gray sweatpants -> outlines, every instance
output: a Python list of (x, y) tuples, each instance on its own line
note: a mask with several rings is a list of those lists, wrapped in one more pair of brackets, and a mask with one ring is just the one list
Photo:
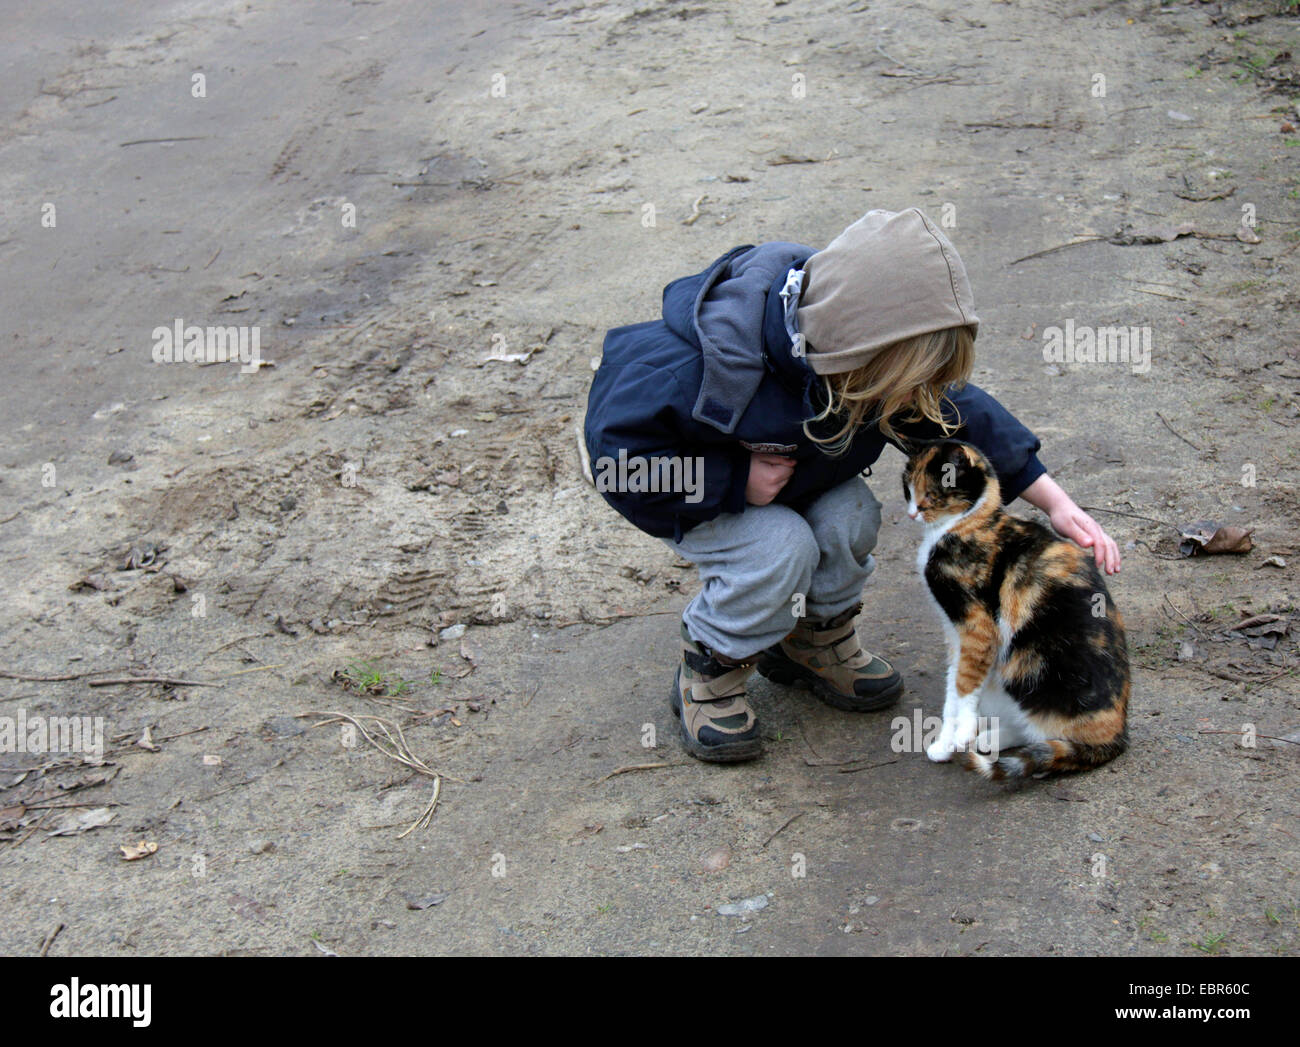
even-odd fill
[(875, 546), (881, 522), (880, 505), (862, 477), (856, 477), (821, 495), (801, 514), (784, 505), (749, 506), (740, 514), (723, 514), (686, 532), (680, 544), (665, 538), (666, 545), (698, 567), (703, 587), (688, 605), (682, 617), (692, 638), (728, 658), (745, 659), (780, 641), (796, 626), (801, 603), (805, 617), (820, 619), (832, 618), (860, 601), (864, 583), (875, 567), (871, 552)]

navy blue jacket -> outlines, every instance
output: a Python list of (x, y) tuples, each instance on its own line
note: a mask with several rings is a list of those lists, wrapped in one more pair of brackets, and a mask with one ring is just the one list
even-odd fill
[[(595, 469), (619, 458), (698, 458), (704, 465), (699, 492), (610, 490), (601, 493), (632, 524), (653, 536), (680, 539), (687, 530), (720, 514), (744, 512), (751, 450), (770, 450), (797, 460), (796, 469), (774, 501), (800, 511), (823, 493), (865, 471), (879, 458), (887, 440), (875, 423), (861, 425), (845, 453), (833, 457), (806, 436), (802, 423), (822, 411), (825, 385), (793, 347), (785, 326), (782, 291), (789, 268), (800, 266), (815, 251), (801, 245), (777, 242), (729, 251), (702, 273), (676, 280), (664, 289), (662, 319), (609, 329), (589, 395), (584, 438)], [(1005, 501), (1011, 501), (1046, 470), (1036, 457), (1041, 442), (999, 403), (975, 385), (947, 390), (958, 414), (945, 404), (945, 417), (960, 424), (953, 438), (971, 442), (988, 457), (997, 471)], [(904, 440), (929, 440), (944, 436), (935, 423), (894, 421), (894, 428)], [(840, 428), (836, 424), (814, 430), (823, 438)]]

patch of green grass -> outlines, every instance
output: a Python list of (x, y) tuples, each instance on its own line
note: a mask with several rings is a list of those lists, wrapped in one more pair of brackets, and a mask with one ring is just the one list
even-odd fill
[(435, 669), (431, 671), (430, 678), (430, 683), (435, 686), (440, 685), (442, 681), (441, 672)]
[(1191, 941), (1185, 943), (1201, 951), (1211, 955), (1217, 955), (1222, 947), (1226, 939), (1226, 933), (1209, 934), (1201, 942)]
[(411, 682), (403, 679), (395, 673), (388, 673), (373, 663), (361, 661), (353, 661), (343, 670), (334, 675), (345, 686), (362, 692), (390, 697), (399, 697), (410, 692)]

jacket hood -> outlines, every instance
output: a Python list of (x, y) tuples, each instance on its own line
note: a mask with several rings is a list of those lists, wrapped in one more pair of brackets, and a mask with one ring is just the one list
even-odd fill
[(814, 254), (812, 247), (775, 240), (758, 246), (744, 245), (727, 252), (702, 273), (675, 281), (664, 289), (663, 320), (674, 333), (701, 348), (703, 375), (699, 394), (692, 411), (692, 417), (730, 435), (758, 388), (766, 369), (763, 357), (763, 329), (769, 293), (775, 280), (784, 279), (789, 269)]
[(898, 212), (871, 210), (808, 260), (804, 267), (806, 273), (797, 316), (800, 331), (805, 337), (809, 364), (819, 375), (851, 371), (868, 363), (881, 349), (903, 339), (957, 326), (979, 327), (965, 267), (950, 241), (917, 207)]

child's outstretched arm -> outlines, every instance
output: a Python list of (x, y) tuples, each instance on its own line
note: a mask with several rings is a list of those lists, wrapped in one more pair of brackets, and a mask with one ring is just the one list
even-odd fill
[(1114, 574), (1121, 569), (1121, 558), (1117, 544), (1091, 516), (1080, 508), (1066, 492), (1045, 472), (1020, 493), (1022, 498), (1048, 514), (1053, 527), (1058, 533), (1085, 548), (1092, 548), (1099, 566), (1106, 574)]
[(930, 421), (895, 423), (900, 436), (925, 440), (942, 439), (948, 436), (968, 441), (980, 449), (990, 460), (998, 473), (1004, 499), (1007, 503), (1019, 496), (1046, 512), (1058, 533), (1085, 548), (1093, 549), (1099, 567), (1109, 575), (1120, 570), (1120, 556), (1118, 546), (1092, 517), (1082, 510), (1048, 474), (1036, 455), (1041, 444), (1035, 436), (992, 396), (973, 384), (968, 383), (960, 388), (949, 388), (944, 416), (959, 427), (950, 435)]

